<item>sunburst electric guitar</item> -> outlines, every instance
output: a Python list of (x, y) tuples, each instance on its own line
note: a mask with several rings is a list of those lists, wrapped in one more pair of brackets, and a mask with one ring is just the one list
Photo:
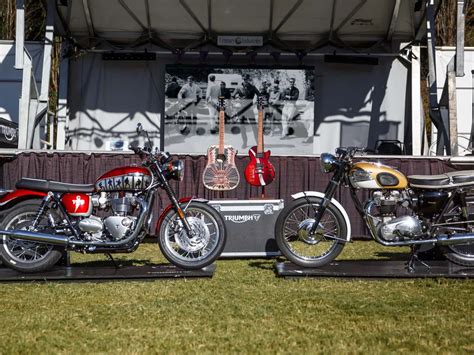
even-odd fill
[(236, 151), (232, 146), (224, 144), (225, 116), (225, 101), (224, 97), (219, 97), (219, 145), (213, 145), (208, 148), (207, 154), (208, 160), (207, 165), (203, 173), (203, 182), (205, 187), (210, 190), (223, 191), (235, 189), (238, 185), (240, 180), (240, 176), (235, 164)]
[(264, 186), (269, 184), (275, 179), (275, 169), (269, 160), (270, 154), (270, 150), (264, 151), (263, 132), (264, 108), (265, 99), (264, 96), (258, 96), (258, 123), (257, 146), (252, 147), (249, 152), (250, 161), (245, 170), (245, 177), (248, 183), (255, 186)]

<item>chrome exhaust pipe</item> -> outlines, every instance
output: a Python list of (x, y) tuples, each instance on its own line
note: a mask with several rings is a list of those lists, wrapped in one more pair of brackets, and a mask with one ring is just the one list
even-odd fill
[(29, 241), (64, 246), (68, 246), (68, 238), (65, 236), (49, 234), (34, 232), (23, 230), (0, 230), (0, 235), (7, 235), (16, 238)]
[(468, 234), (464, 234), (446, 235), (441, 235), (436, 238), (438, 244), (442, 245), (461, 244), (469, 242), (474, 242), (474, 236), (473, 232)]
[(146, 201), (138, 200), (141, 207), (141, 213), (134, 231), (131, 235), (124, 239), (118, 241), (106, 242), (101, 242), (77, 240), (71, 239), (72, 236), (57, 235), (34, 232), (23, 230), (0, 230), (0, 235), (6, 235), (23, 240), (41, 243), (57, 245), (66, 247), (71, 246), (80, 246), (113, 247), (120, 247), (125, 245), (137, 238), (141, 231), (145, 221), (149, 207), (149, 205)]

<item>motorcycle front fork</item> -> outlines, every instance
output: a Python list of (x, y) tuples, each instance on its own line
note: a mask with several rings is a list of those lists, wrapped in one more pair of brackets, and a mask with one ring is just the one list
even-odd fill
[(340, 181), (336, 174), (331, 180), (328, 185), (325, 192), (323, 200), (321, 204), (315, 214), (314, 219), (315, 220), (310, 230), (310, 235), (314, 235), (325, 212), (327, 208), (330, 204), (336, 190), (340, 183)]
[(167, 193), (170, 200), (173, 205), (176, 212), (182, 223), (184, 228), (191, 239), (192, 238), (196, 235), (195, 234), (191, 228), (185, 216), (185, 212), (187, 208), (192, 201), (192, 198), (183, 209), (181, 206), (173, 191), (169, 185), (167, 181), (166, 181), (163, 186), (164, 189)]

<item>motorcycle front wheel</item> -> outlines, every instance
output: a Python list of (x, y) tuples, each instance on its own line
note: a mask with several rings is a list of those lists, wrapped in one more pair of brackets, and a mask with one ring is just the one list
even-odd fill
[(344, 247), (344, 242), (337, 239), (344, 239), (347, 232), (347, 226), (343, 216), (339, 210), (332, 204), (329, 205), (324, 213), (314, 234), (311, 234), (309, 231), (314, 223), (314, 217), (322, 202), (322, 199), (317, 197), (308, 197), (294, 200), (287, 205), (280, 214), (277, 220), (275, 228), (275, 235), (278, 247), (284, 256), (293, 263), (303, 267), (320, 267), (329, 263), (333, 260), (340, 254)]
[(165, 216), (161, 225), (159, 233), (159, 245), (162, 252), (168, 261), (177, 266), (186, 269), (200, 269), (213, 263), (220, 255), (224, 249), (226, 238), (226, 232), (224, 223), (221, 216), (216, 210), (204, 203), (198, 202), (191, 202), (189, 205), (185, 204), (181, 206), (185, 211), (185, 217), (192, 231), (192, 235), (189, 235), (179, 217), (174, 209), (170, 210)]
[[(52, 268), (61, 258), (64, 248), (47, 244), (34, 242), (10, 237), (6, 235), (2, 235), (0, 245), (0, 258), (4, 264), (13, 269), (21, 272), (32, 273), (46, 271)], [(41, 200), (28, 200), (17, 204), (8, 210), (4, 218), (0, 224), (0, 229), (5, 230), (17, 229), (18, 230), (29, 230), (33, 224), (41, 204)], [(40, 233), (43, 228), (48, 228), (50, 223), (47, 217), (59, 221), (58, 216), (50, 210), (45, 217), (40, 220), (36, 230)]]

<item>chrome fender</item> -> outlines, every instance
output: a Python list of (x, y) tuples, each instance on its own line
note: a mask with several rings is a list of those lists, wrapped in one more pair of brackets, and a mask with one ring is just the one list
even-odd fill
[[(351, 236), (351, 225), (349, 217), (347, 213), (343, 207), (338, 201), (333, 198), (332, 197), (331, 203), (339, 210), (343, 217), (345, 221), (347, 230), (346, 240), (350, 242)], [(301, 192), (291, 195), (292, 198), (295, 199), (303, 198), (309, 196), (324, 198), (324, 193), (315, 191), (303, 191), (305, 192)]]

